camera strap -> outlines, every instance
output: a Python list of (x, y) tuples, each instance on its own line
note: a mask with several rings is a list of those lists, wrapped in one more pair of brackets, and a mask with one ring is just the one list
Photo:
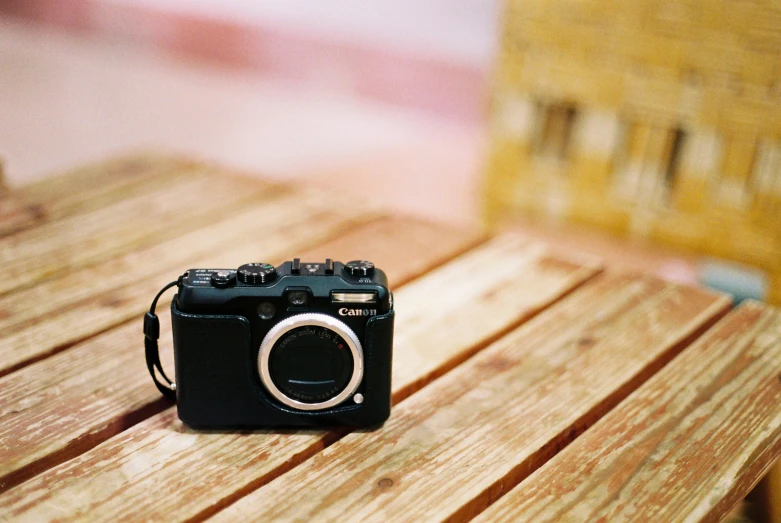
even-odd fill
[[(147, 367), (154, 382), (160, 392), (167, 398), (176, 401), (176, 388), (175, 383), (168, 378), (164, 371), (160, 360), (158, 343), (160, 327), (158, 318), (155, 314), (155, 310), (158, 300), (165, 291), (180, 284), (182, 276), (177, 281), (171, 282), (161, 289), (153, 301), (149, 310), (144, 317), (145, 352)], [(161, 382), (155, 372), (156, 368), (160, 376), (164, 379), (166, 383)]]

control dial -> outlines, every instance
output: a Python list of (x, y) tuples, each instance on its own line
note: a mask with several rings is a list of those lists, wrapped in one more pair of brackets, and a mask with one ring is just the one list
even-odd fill
[(276, 277), (276, 270), (272, 265), (265, 263), (249, 263), (239, 267), (237, 271), (237, 277), (240, 282), (247, 284), (265, 284), (273, 281)]
[(364, 260), (354, 260), (356, 261), (351, 261), (345, 264), (344, 268), (347, 273), (351, 276), (356, 277), (364, 277), (371, 276), (374, 271), (374, 265), (372, 262)]

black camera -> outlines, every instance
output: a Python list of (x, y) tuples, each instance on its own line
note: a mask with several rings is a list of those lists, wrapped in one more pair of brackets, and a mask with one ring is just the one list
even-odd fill
[(220, 428), (341, 425), (368, 426), (381, 424), (389, 417), (391, 404), (391, 368), (394, 313), (392, 299), (385, 274), (368, 261), (303, 263), (295, 258), (277, 267), (262, 263), (250, 263), (235, 269), (190, 269), (179, 279), (177, 295), (171, 304), (175, 365), (175, 394), (179, 418), (190, 426), (198, 428)]

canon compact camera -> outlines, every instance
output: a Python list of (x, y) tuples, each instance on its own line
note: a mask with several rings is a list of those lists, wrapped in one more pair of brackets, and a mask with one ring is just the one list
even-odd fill
[[(389, 417), (391, 404), (391, 371), (394, 309), (385, 273), (367, 261), (303, 263), (298, 258), (275, 267), (264, 263), (248, 263), (236, 269), (190, 269), (175, 283), (179, 289), (171, 305), (176, 379), (164, 390), (154, 373), (156, 367), (162, 375), (155, 339), (160, 327), (144, 325), (147, 338), (155, 337), (153, 355), (147, 343), (147, 363), (160, 390), (175, 395), (180, 420), (195, 428), (242, 428), (349, 425), (354, 426), (379, 425)], [(153, 306), (150, 314), (157, 324)]]

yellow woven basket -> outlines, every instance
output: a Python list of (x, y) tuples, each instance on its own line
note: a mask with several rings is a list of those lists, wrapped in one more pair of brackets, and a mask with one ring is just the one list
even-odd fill
[(490, 159), (485, 188), (486, 216), (490, 226), (520, 216), (590, 224), (623, 236), (639, 236), (692, 251), (746, 263), (764, 270), (770, 278), (769, 302), (781, 303), (781, 11), (770, 2), (631, 0), (507, 0), (501, 50), (492, 94)]

